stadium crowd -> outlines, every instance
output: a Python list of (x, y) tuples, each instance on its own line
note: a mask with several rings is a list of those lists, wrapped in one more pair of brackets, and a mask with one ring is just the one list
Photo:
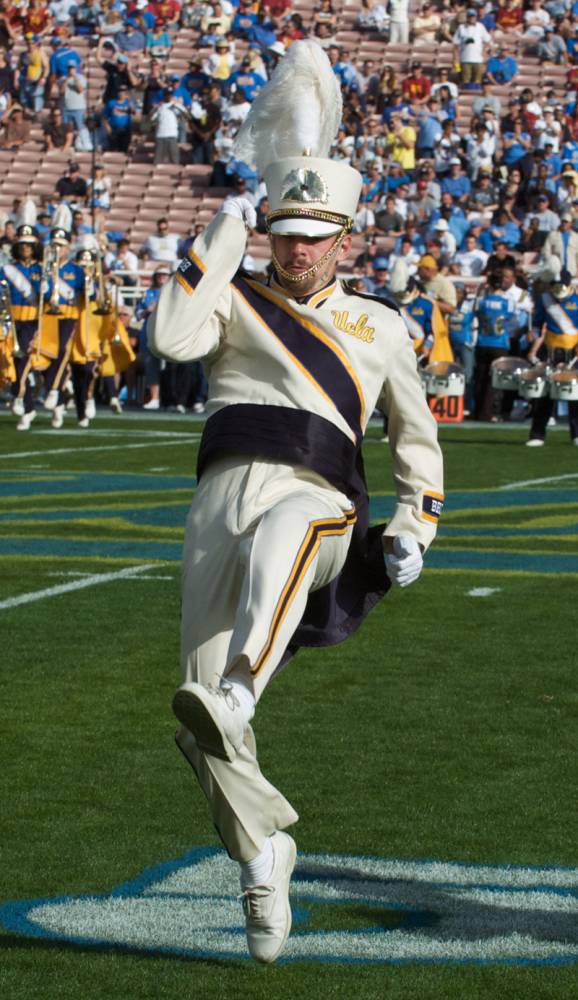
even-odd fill
[[(578, 340), (578, 296), (572, 284), (578, 275), (578, 4), (570, 0), (480, 0), (471, 6), (462, 0), (423, 1), (410, 12), (409, 0), (361, 0), (351, 34), (377, 42), (375, 58), (357, 58), (356, 46), (343, 40), (343, 7), (326, 0), (293, 10), (291, 0), (213, 0), (209, 2), (92, 0), (0, 1), (0, 147), (15, 150), (29, 141), (31, 122), (41, 123), (46, 150), (70, 151), (69, 166), (46, 204), (39, 205), (38, 230), (42, 241), (50, 241), (52, 214), (63, 201), (73, 209), (73, 238), (96, 233), (139, 355), (134, 368), (146, 371), (146, 408), (203, 406), (203, 373), (171, 371), (147, 354), (142, 328), (164, 282), (204, 225), (193, 218), (187, 239), (171, 232), (163, 217), (145, 242), (133, 246), (130, 233), (110, 230), (111, 182), (100, 156), (110, 150), (132, 155), (143, 139), (154, 140), (154, 163), (200, 163), (212, 168), (211, 184), (223, 194), (247, 196), (257, 211), (256, 233), (266, 233), (267, 191), (252, 167), (234, 158), (233, 139), (255, 98), (290, 45), (303, 37), (314, 37), (326, 51), (342, 89), (345, 110), (332, 155), (355, 166), (363, 175), (363, 190), (355, 220), (356, 250), (342, 269), (358, 289), (387, 300), (395, 297), (405, 314), (422, 364), (438, 359), (459, 361), (466, 373), (465, 413), (477, 419), (499, 421), (528, 416), (530, 406), (492, 389), (491, 362), (504, 355), (571, 365)], [(181, 28), (194, 29), (196, 42), (187, 72), (175, 76), (166, 70), (175, 40)], [(83, 65), (77, 42), (83, 37), (105, 77), (99, 105), (89, 107), (90, 61)], [(518, 80), (526, 60), (564, 83), (531, 87)], [(16, 236), (17, 204), (3, 222), (0, 251), (7, 260)], [(82, 176), (74, 154), (94, 150), (92, 176)], [(140, 269), (142, 260), (158, 262), (149, 289), (141, 288)], [(446, 45), (449, 63), (432, 68), (431, 45)], [(406, 47), (407, 62), (388, 61), (388, 46)], [(244, 266), (258, 273), (265, 262), (247, 255)], [(122, 376), (129, 403), (138, 379)], [(545, 433), (543, 414), (531, 440), (541, 442)], [(578, 445), (578, 426), (570, 420), (572, 439)], [(234, 56), (238, 41), (243, 42), (241, 59)]]

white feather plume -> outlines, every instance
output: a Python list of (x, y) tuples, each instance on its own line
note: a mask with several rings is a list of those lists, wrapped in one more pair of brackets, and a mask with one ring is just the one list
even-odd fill
[(66, 204), (59, 204), (55, 211), (52, 219), (51, 226), (53, 229), (60, 228), (68, 232), (70, 232), (72, 228), (72, 213), (70, 207)]
[(21, 205), (17, 215), (16, 224), (17, 228), (18, 228), (24, 225), (35, 226), (37, 221), (37, 208), (35, 203), (31, 198), (27, 198)]
[(342, 113), (342, 102), (340, 86), (325, 52), (316, 42), (304, 40), (292, 43), (287, 54), (278, 64), (269, 82), (253, 102), (251, 109), (235, 140), (233, 149), (235, 157), (254, 167), (261, 177), (269, 164), (288, 157), (302, 156), (306, 150), (311, 156), (327, 157), (341, 121)]
[(409, 279), (409, 272), (406, 264), (402, 259), (397, 259), (394, 264), (390, 274), (389, 287), (393, 294), (398, 294), (404, 292), (407, 287)]

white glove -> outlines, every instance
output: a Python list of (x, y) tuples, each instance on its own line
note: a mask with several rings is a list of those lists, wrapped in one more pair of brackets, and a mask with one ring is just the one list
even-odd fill
[(408, 533), (402, 533), (394, 537), (393, 545), (394, 554), (385, 555), (386, 573), (393, 584), (402, 587), (406, 587), (415, 581), (420, 575), (423, 565), (423, 560), (420, 548), (414, 537)]
[(254, 207), (246, 197), (242, 196), (233, 196), (226, 198), (222, 205), (220, 210), (223, 214), (227, 214), (242, 220), (248, 229), (255, 229), (257, 222), (257, 215)]

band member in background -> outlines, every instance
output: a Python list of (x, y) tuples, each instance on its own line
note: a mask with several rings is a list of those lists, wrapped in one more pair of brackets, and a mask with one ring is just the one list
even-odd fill
[[(567, 270), (562, 269), (560, 277), (550, 283), (550, 287), (541, 293), (536, 311), (535, 320), (537, 336), (528, 355), (529, 360), (546, 362), (550, 367), (576, 365), (578, 349), (578, 293)], [(544, 446), (547, 422), (553, 414), (555, 400), (548, 395), (532, 401), (532, 419), (529, 439), (525, 445), (532, 447)], [(578, 446), (578, 401), (568, 400), (569, 431), (573, 445)]]
[(484, 421), (497, 420), (493, 413), (494, 399), (491, 377), (491, 365), (493, 361), (509, 352), (509, 342), (508, 321), (514, 313), (515, 307), (502, 291), (501, 284), (501, 273), (492, 271), (488, 276), (487, 283), (476, 302), (475, 315), (478, 322), (478, 339), (476, 353), (475, 384), (475, 419)]
[[(46, 409), (53, 411), (52, 427), (58, 428), (62, 426), (64, 414), (64, 400), (62, 390), (66, 377), (74, 337), (83, 301), (85, 286), (84, 273), (81, 267), (70, 259), (70, 247), (72, 224), (71, 210), (65, 205), (59, 205), (54, 215), (48, 252), (51, 289), (46, 309), (58, 325), (58, 355), (51, 363), (46, 371), (45, 380), (46, 395), (44, 405)], [(45, 248), (45, 260), (47, 252)]]
[(6, 281), (16, 333), (18, 349), (13, 358), (16, 375), (16, 380), (12, 386), (13, 403), (12, 408), (14, 414), (19, 417), (18, 430), (28, 430), (36, 415), (33, 398), (32, 386), (29, 376), (33, 361), (33, 353), (39, 329), (39, 307), (41, 298), (42, 268), (38, 262), (39, 244), (36, 229), (36, 205), (28, 198), (21, 207), (17, 223), (16, 239), (12, 249), (13, 262), (7, 264), (0, 270), (0, 280)]

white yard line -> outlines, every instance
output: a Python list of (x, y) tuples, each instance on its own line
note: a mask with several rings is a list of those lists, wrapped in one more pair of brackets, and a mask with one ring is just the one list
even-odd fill
[(145, 565), (129, 567), (115, 572), (100, 574), (95, 574), (63, 584), (38, 591), (26, 593), (0, 602), (0, 611), (67, 593), (76, 591), (100, 584), (118, 580), (137, 577), (141, 574), (156, 568), (156, 564), (145, 564)]
[(189, 445), (193, 439), (198, 439), (198, 434), (195, 438), (191, 435), (184, 440), (166, 440), (160, 441), (156, 439), (142, 443), (119, 445), (107, 445), (90, 447), (67, 448), (29, 451), (25, 452), (9, 453), (0, 456), (0, 460), (9, 460), (13, 459), (35, 457), (41, 455), (43, 456), (93, 452), (116, 451), (122, 450), (147, 448), (159, 445), (165, 446), (184, 445)]
[(527, 486), (540, 485), (566, 480), (578, 478), (578, 472), (576, 473), (564, 474), (560, 475), (535, 479), (510, 483), (495, 488), (500, 491), (510, 490)]
[(466, 592), (467, 596), (478, 597), (484, 597), (491, 596), (492, 594), (500, 592), (501, 588), (482, 587), (478, 588), (474, 588)]
[[(85, 578), (93, 576), (94, 574), (88, 572), (78, 571), (58, 571), (54, 572), (49, 572), (46, 576), (58, 578), (67, 577)], [(171, 580), (175, 579), (175, 575), (154, 575), (152, 576), (139, 574), (138, 580)], [(127, 578), (132, 580), (132, 576)]]

